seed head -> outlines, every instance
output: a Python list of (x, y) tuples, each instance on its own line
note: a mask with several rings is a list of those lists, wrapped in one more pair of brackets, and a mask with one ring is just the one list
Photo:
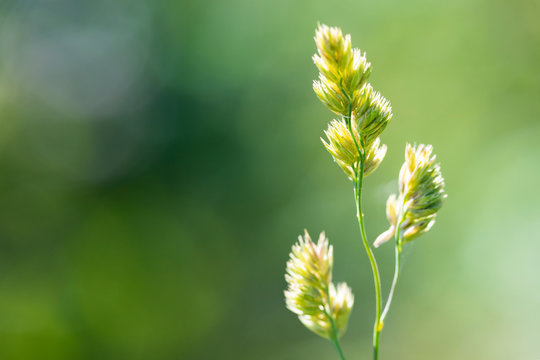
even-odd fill
[(289, 287), (285, 292), (286, 305), (288, 309), (297, 314), (301, 322), (309, 329), (319, 335), (329, 339), (333, 337), (332, 321), (334, 322), (337, 334), (340, 337), (345, 331), (354, 300), (351, 290), (345, 283), (339, 283), (336, 288), (332, 282), (333, 250), (324, 233), (320, 234), (317, 244), (312, 241), (307, 231), (305, 231), (304, 237), (300, 236), (298, 242), (292, 248), (289, 261), (287, 263), (285, 278)]
[(313, 88), (319, 98), (331, 111), (344, 116), (348, 116), (349, 103), (351, 103), (355, 92), (361, 89), (366, 82), (371, 71), (371, 65), (367, 60), (365, 54), (358, 49), (352, 49), (350, 35), (343, 35), (342, 30), (336, 27), (329, 27), (325, 25), (319, 25), (316, 31), (315, 41), (317, 46), (317, 54), (313, 55), (313, 60), (319, 71), (319, 80), (314, 81)]
[(358, 92), (358, 96), (354, 100), (354, 109), (352, 113), (353, 119), (353, 123), (356, 123), (358, 131), (362, 135), (364, 143), (369, 144), (375, 139), (380, 136), (393, 116), (390, 102), (386, 99), (378, 92), (374, 91), (371, 85), (367, 84)]
[(339, 115), (342, 115), (348, 113), (349, 101), (343, 92), (339, 88), (339, 86), (335, 83), (331, 81), (322, 74), (319, 74), (319, 80), (313, 81), (313, 87), (314, 91), (321, 101), (333, 112)]
[[(352, 181), (355, 177), (355, 170), (359, 165), (360, 159), (360, 155), (353, 138), (344, 120), (333, 120), (329, 125), (325, 132), (328, 142), (322, 139), (323, 144), (330, 153), (335, 161)], [(377, 168), (384, 158), (387, 149), (385, 144), (380, 145), (380, 138), (376, 138), (365, 147), (364, 177), (370, 174)], [(362, 144), (358, 131), (358, 126), (352, 126), (352, 130), (358, 144)]]
[(330, 284), (329, 295), (330, 293), (331, 315), (334, 320), (338, 337), (340, 337), (346, 332), (349, 316), (354, 303), (354, 297), (350, 287), (346, 283), (342, 282), (336, 285), (335, 287), (333, 283)]
[(338, 82), (345, 69), (349, 67), (352, 62), (353, 58), (350, 35), (343, 36), (341, 29), (336, 27), (330, 27), (319, 24), (314, 39), (317, 47), (318, 53), (313, 56), (314, 63), (318, 68), (321, 74), (325, 75), (329, 79), (334, 82)]
[(366, 148), (366, 156), (364, 166), (364, 176), (368, 175), (375, 171), (385, 157), (387, 149), (387, 146), (383, 144), (380, 144), (380, 138), (378, 137), (368, 145), (370, 146)]
[(342, 116), (342, 120), (335, 120), (330, 123), (326, 135), (329, 142), (323, 141), (324, 145), (331, 154), (338, 165), (342, 168), (349, 178), (353, 180), (361, 158), (364, 154), (364, 176), (369, 174), (376, 169), (386, 154), (386, 146), (380, 144), (379, 137), (392, 117), (392, 110), (389, 102), (377, 92), (367, 83), (371, 70), (371, 64), (367, 61), (365, 53), (356, 48), (352, 48), (350, 35), (344, 36), (340, 28), (323, 25), (319, 25), (316, 31), (315, 41), (317, 46), (317, 53), (313, 57), (314, 62), (320, 72), (319, 79), (313, 82), (313, 89), (321, 101), (333, 112)]
[(402, 235), (400, 242), (405, 243), (410, 241), (429, 230), (434, 224), (437, 211), (441, 208), (443, 201), (447, 196), (444, 189), (444, 180), (441, 173), (439, 164), (435, 163), (436, 156), (432, 153), (433, 149), (431, 145), (413, 145), (407, 144), (405, 151), (405, 161), (400, 171), (399, 178), (399, 198), (392, 194), (387, 200), (387, 217), (391, 227), (377, 238), (374, 245), (378, 246), (392, 237), (395, 233), (396, 229), (399, 223)]

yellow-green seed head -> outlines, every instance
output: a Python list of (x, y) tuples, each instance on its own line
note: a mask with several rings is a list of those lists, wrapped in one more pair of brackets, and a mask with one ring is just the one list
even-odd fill
[(342, 282), (335, 286), (331, 282), (329, 291), (331, 308), (331, 315), (334, 320), (338, 337), (341, 337), (346, 331), (349, 318), (354, 302), (354, 297), (350, 287), (346, 283)]
[(344, 116), (348, 116), (349, 104), (352, 100), (354, 93), (360, 90), (367, 80), (371, 71), (371, 65), (367, 60), (365, 54), (358, 49), (352, 49), (350, 35), (343, 35), (341, 29), (320, 24), (316, 32), (315, 40), (318, 52), (313, 56), (313, 60), (319, 71), (319, 80), (314, 81), (313, 87), (316, 93), (321, 100), (331, 111)]
[(313, 89), (316, 94), (323, 103), (333, 112), (339, 115), (345, 114), (348, 112), (349, 102), (347, 98), (335, 83), (328, 80), (324, 75), (320, 74), (319, 76), (319, 80), (315, 80), (313, 83)]
[(366, 84), (355, 96), (354, 101), (354, 106), (352, 116), (357, 126), (358, 133), (362, 134), (364, 143), (368, 144), (381, 135), (381, 134), (386, 127), (393, 116), (390, 102), (386, 99), (378, 92), (374, 91), (370, 84)]
[(339, 82), (341, 75), (352, 61), (353, 56), (350, 35), (343, 36), (341, 29), (336, 27), (329, 27), (323, 24), (318, 26), (314, 39), (319, 53), (313, 56), (314, 63), (318, 68), (321, 74), (327, 77), (331, 82)]
[(355, 90), (359, 89), (365, 84), (369, 77), (371, 73), (371, 64), (367, 60), (365, 52), (363, 54), (359, 48), (354, 48), (352, 51), (352, 61), (343, 69), (342, 76), (342, 85), (344, 90), (348, 95), (353, 94)]
[(337, 335), (341, 336), (345, 331), (354, 300), (351, 290), (345, 283), (339, 283), (336, 288), (332, 282), (333, 250), (324, 233), (320, 234), (317, 244), (312, 241), (307, 231), (305, 231), (304, 237), (300, 236), (298, 242), (292, 248), (289, 261), (287, 263), (285, 278), (289, 287), (285, 292), (286, 305), (288, 309), (297, 314), (301, 322), (309, 329), (319, 335), (329, 339), (333, 337), (332, 320), (336, 327)]
[(340, 28), (323, 25), (319, 25), (316, 31), (315, 41), (317, 46), (317, 53), (313, 57), (314, 62), (319, 70), (319, 79), (313, 82), (314, 91), (321, 101), (333, 112), (342, 116), (342, 120), (333, 120), (325, 133), (329, 142), (323, 141), (324, 145), (350, 179), (354, 179), (361, 159), (360, 154), (364, 154), (364, 176), (369, 174), (376, 169), (386, 154), (386, 146), (380, 144), (379, 137), (392, 117), (392, 110), (389, 102), (377, 92), (367, 83), (371, 70), (371, 64), (367, 61), (365, 53), (356, 48), (352, 48), (350, 35), (344, 36)]
[(437, 211), (441, 208), (443, 201), (447, 196), (444, 189), (444, 180), (441, 173), (439, 164), (435, 163), (436, 157), (433, 153), (432, 145), (417, 145), (406, 144), (405, 161), (400, 171), (399, 178), (399, 198), (392, 194), (387, 201), (387, 216), (391, 227), (379, 236), (375, 242), (375, 247), (386, 241), (395, 234), (396, 228), (401, 222), (400, 230), (402, 234), (401, 242), (406, 243), (426, 232), (434, 225)]
[(380, 164), (384, 158), (386, 154), (387, 150), (387, 146), (380, 143), (380, 139), (378, 136), (375, 140), (370, 143), (366, 149), (366, 156), (364, 166), (364, 177), (370, 174), (377, 169)]
[[(359, 166), (360, 156), (353, 138), (344, 120), (333, 120), (329, 125), (325, 133), (328, 142), (322, 139), (323, 144), (330, 153), (335, 161), (351, 180), (355, 178), (355, 173), (354, 169)], [(380, 138), (377, 138), (365, 147), (364, 177), (370, 174), (377, 168), (384, 158), (387, 149), (385, 144), (380, 145)], [(361, 144), (357, 126), (352, 126), (353, 132), (356, 138), (357, 143)]]

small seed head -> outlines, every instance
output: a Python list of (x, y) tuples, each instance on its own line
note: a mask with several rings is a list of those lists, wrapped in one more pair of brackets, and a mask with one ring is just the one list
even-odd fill
[(388, 124), (392, 117), (392, 108), (389, 101), (383, 97), (380, 93), (373, 90), (370, 84), (366, 84), (358, 94), (357, 98), (354, 99), (354, 105), (355, 105), (352, 116), (358, 128), (358, 132), (362, 135), (364, 143), (369, 144), (375, 139), (379, 137)]
[(317, 54), (313, 55), (313, 60), (319, 71), (319, 80), (314, 82), (314, 90), (320, 99), (331, 111), (344, 116), (348, 116), (349, 108), (349, 104), (352, 100), (353, 94), (359, 90), (366, 82), (371, 72), (371, 65), (367, 60), (365, 54), (358, 49), (352, 49), (350, 35), (344, 36), (340, 28), (323, 25), (319, 25), (316, 31), (315, 41), (317, 46)]
[(348, 68), (353, 61), (353, 55), (351, 45), (351, 40), (350, 35), (343, 36), (341, 29), (336, 27), (329, 27), (325, 25), (319, 25), (316, 31), (315, 40), (318, 52), (313, 58), (314, 62), (321, 73), (333, 82), (338, 82), (345, 69)]
[(314, 91), (321, 101), (333, 112), (339, 115), (344, 114), (348, 112), (349, 103), (347, 98), (342, 92), (336, 84), (328, 79), (324, 75), (320, 74), (319, 76), (319, 80), (315, 80), (313, 83), (313, 87)]
[(435, 163), (436, 157), (433, 153), (432, 145), (415, 145), (407, 144), (405, 151), (405, 161), (400, 171), (399, 178), (399, 198), (392, 194), (387, 201), (387, 216), (391, 227), (377, 238), (374, 245), (378, 246), (393, 236), (399, 223), (402, 235), (401, 242), (406, 243), (426, 232), (434, 225), (437, 211), (441, 208), (443, 201), (447, 196), (444, 189), (444, 183), (439, 164)]
[(287, 263), (285, 278), (289, 287), (285, 292), (286, 305), (288, 309), (298, 315), (301, 322), (309, 329), (319, 335), (329, 339), (333, 336), (332, 321), (334, 322), (338, 336), (342, 335), (345, 331), (354, 300), (351, 290), (345, 283), (340, 283), (336, 288), (332, 282), (333, 250), (324, 233), (320, 234), (317, 244), (312, 241), (307, 231), (305, 231), (304, 237), (300, 236), (298, 242), (292, 248), (289, 261)]
[(365, 84), (368, 79), (371, 72), (371, 64), (367, 60), (365, 52), (363, 54), (360, 49), (354, 48), (352, 51), (352, 62), (344, 69), (342, 74), (343, 80), (342, 84), (345, 92), (348, 94), (353, 94), (355, 90), (359, 89)]
[(364, 166), (364, 177), (370, 174), (377, 169), (380, 164), (384, 158), (386, 154), (387, 150), (387, 146), (380, 143), (380, 138), (378, 137), (373, 141), (372, 141), (366, 149), (366, 156)]
[[(352, 181), (355, 177), (355, 170), (359, 165), (360, 159), (360, 155), (350, 131), (344, 120), (333, 120), (329, 125), (325, 132), (328, 142), (322, 139), (323, 144), (330, 153), (335, 161)], [(384, 158), (387, 149), (385, 145), (380, 145), (380, 138), (376, 138), (365, 147), (364, 177), (370, 174), (377, 168)], [(352, 130), (358, 144), (361, 144), (360, 137), (358, 133), (358, 126), (351, 126)]]
[(338, 334), (337, 334), (339, 338), (346, 332), (349, 316), (354, 303), (354, 297), (350, 287), (346, 283), (342, 282), (335, 286), (331, 282), (329, 290), (331, 309), (331, 316), (333, 317)]

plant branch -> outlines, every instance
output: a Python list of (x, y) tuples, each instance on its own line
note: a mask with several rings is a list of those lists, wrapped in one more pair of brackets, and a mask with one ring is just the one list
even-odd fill
[(348, 114), (346, 121), (350, 134), (353, 139), (359, 155), (359, 161), (357, 166), (353, 169), (354, 173), (354, 190), (357, 214), (358, 221), (362, 239), (373, 273), (376, 301), (376, 315), (373, 333), (373, 359), (378, 360), (379, 328), (382, 304), (381, 285), (380, 276), (376, 259), (367, 239), (363, 214), (362, 209), (362, 192), (365, 158), (364, 144), (360, 133), (358, 141), (352, 128), (352, 101), (341, 85), (341, 90), (347, 99), (348, 103)]
[(376, 300), (376, 315), (373, 332), (373, 359), (378, 360), (378, 355), (379, 335), (380, 331), (379, 327), (380, 321), (382, 304), (380, 276), (377, 263), (373, 252), (368, 242), (366, 234), (364, 220), (362, 210), (361, 196), (362, 192), (363, 172), (363, 161), (361, 161), (357, 175), (357, 179), (355, 182), (355, 196), (358, 220), (364, 246), (370, 262), (372, 269), (374, 281)]
[(385, 319), (389, 311), (393, 298), (399, 277), (400, 272), (401, 252), (401, 226), (404, 219), (403, 208), (403, 204), (402, 204), (399, 217), (396, 225), (395, 238), (395, 266), (393, 279), (390, 291), (383, 311), (380, 320), (379, 333), (382, 331), (384, 324)]
[(401, 226), (402, 220), (397, 223), (395, 238), (395, 264), (394, 275), (390, 291), (383, 311), (380, 320), (383, 325), (384, 321), (389, 311), (393, 297), (397, 284), (399, 277), (400, 272), (401, 250)]

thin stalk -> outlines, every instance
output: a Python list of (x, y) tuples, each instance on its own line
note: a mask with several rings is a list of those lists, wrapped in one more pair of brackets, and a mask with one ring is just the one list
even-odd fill
[(390, 291), (383, 311), (381, 317), (381, 323), (384, 323), (384, 320), (386, 317), (390, 308), (393, 297), (397, 284), (399, 277), (400, 271), (401, 249), (400, 240), (401, 242), (400, 235), (401, 237), (400, 231), (401, 223), (400, 221), (396, 229), (395, 238), (395, 264), (394, 275)]
[(381, 311), (382, 305), (381, 286), (380, 277), (377, 263), (373, 252), (368, 242), (366, 234), (364, 221), (363, 217), (361, 200), (363, 176), (363, 161), (361, 161), (357, 175), (357, 179), (355, 182), (355, 196), (358, 220), (364, 246), (370, 262), (372, 269), (374, 281), (376, 300), (376, 314), (373, 332), (373, 359), (378, 360), (378, 354), (379, 340)]
[(338, 341), (337, 336), (335, 339), (331, 339), (332, 343), (333, 343), (335, 348), (339, 355), (340, 359), (341, 360), (346, 360), (342, 350), (340, 346), (339, 339)]
[(380, 333), (383, 328), (385, 319), (389, 311), (393, 298), (399, 277), (400, 272), (401, 252), (401, 225), (403, 221), (403, 214), (400, 213), (399, 220), (396, 225), (395, 240), (395, 266), (393, 279), (391, 287), (384, 309), (380, 318), (380, 325), (378, 329), (378, 337), (380, 337)]
[(352, 128), (352, 103), (350, 97), (343, 88), (341, 83), (340, 89), (348, 101), (348, 115), (345, 120), (350, 134), (356, 146), (359, 156), (359, 164), (354, 169), (355, 174), (354, 179), (354, 190), (357, 214), (358, 221), (362, 239), (365, 249), (369, 259), (373, 274), (376, 299), (376, 315), (373, 332), (373, 359), (378, 360), (379, 332), (382, 305), (381, 286), (380, 276), (377, 263), (373, 252), (368, 242), (365, 227), (362, 209), (362, 192), (363, 178), (365, 159), (364, 146), (361, 136), (359, 145)]
[[(333, 318), (325, 308), (324, 313), (329, 320), (331, 325), (332, 331), (332, 335), (330, 339), (337, 351), (340, 358), (340, 360), (346, 360), (340, 345), (337, 329)], [(328, 301), (329, 307), (330, 305), (330, 298), (329, 291), (330, 290), (326, 289), (326, 293)]]

